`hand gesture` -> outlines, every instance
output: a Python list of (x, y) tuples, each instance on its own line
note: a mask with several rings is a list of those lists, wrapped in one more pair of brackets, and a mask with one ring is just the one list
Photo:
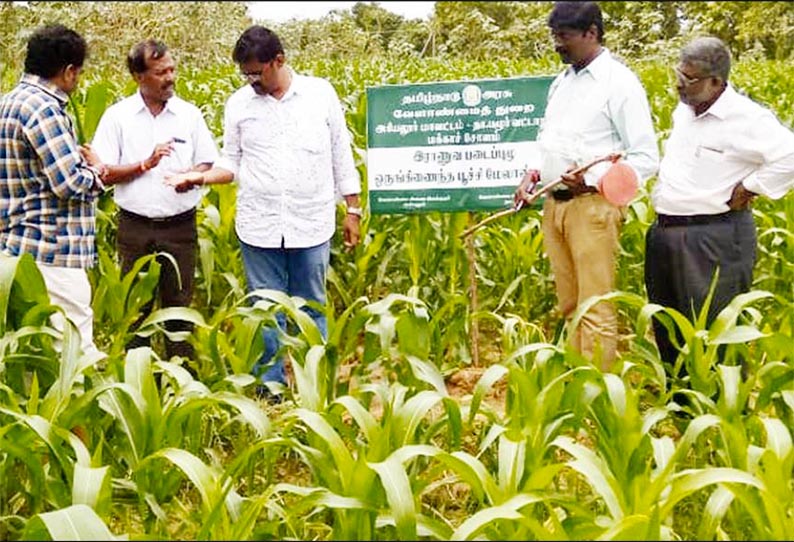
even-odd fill
[(166, 175), (164, 178), (164, 183), (175, 188), (178, 193), (182, 193), (192, 189), (196, 186), (200, 186), (204, 184), (204, 176), (202, 172), (193, 170), (172, 175)]
[(155, 168), (159, 164), (163, 157), (170, 155), (174, 148), (174, 143), (172, 139), (164, 143), (156, 144), (152, 154), (143, 162), (147, 170)]

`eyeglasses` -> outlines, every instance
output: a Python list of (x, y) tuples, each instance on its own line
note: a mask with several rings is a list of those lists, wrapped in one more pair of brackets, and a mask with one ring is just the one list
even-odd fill
[(277, 59), (275, 57), (273, 60), (263, 63), (260, 68), (254, 71), (249, 72), (241, 71), (241, 76), (249, 82), (253, 82), (262, 79), (262, 75), (264, 71), (267, 66), (273, 67)]
[(674, 67), (674, 71), (678, 80), (678, 81), (682, 83), (684, 87), (688, 87), (700, 81), (705, 80), (710, 78), (710, 76), (705, 76), (692, 78), (683, 73), (678, 67)]
[(251, 82), (258, 80), (260, 80), (262, 76), (262, 72), (243, 72), (241, 74), (243, 78)]

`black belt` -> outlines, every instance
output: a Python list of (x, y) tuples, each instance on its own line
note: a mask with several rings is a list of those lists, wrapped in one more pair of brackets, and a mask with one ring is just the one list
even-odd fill
[(661, 214), (657, 215), (657, 222), (660, 227), (669, 227), (682, 226), (701, 225), (728, 222), (740, 214), (742, 212), (732, 211), (728, 211), (723, 213), (715, 214), (681, 215), (667, 215)]
[(568, 188), (553, 190), (550, 193), (555, 201), (568, 201), (578, 196), (586, 194), (597, 193), (598, 189), (595, 187), (587, 185), (583, 187), (572, 190)]
[(196, 208), (192, 208), (189, 210), (175, 215), (163, 217), (148, 217), (131, 212), (122, 208), (119, 208), (120, 215), (126, 218), (137, 221), (142, 222), (156, 223), (160, 224), (175, 223), (191, 220), (195, 217), (196, 212)]

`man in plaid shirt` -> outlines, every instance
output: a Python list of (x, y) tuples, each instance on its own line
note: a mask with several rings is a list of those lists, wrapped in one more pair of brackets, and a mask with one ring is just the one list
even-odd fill
[[(79, 34), (61, 25), (47, 25), (36, 30), (29, 39), (24, 73), (18, 85), (0, 100), (0, 253), (16, 258), (27, 252), (33, 256), (43, 276), (52, 303), (60, 306), (80, 331), (83, 351), (90, 356), (101, 356), (93, 342), (93, 313), (91, 307), (91, 288), (86, 271), (96, 260), (95, 235), (95, 199), (103, 189), (101, 178), (108, 170), (91, 151), (78, 145), (70, 118), (65, 111), (68, 95), (76, 89), (87, 50), (86, 42)], [(63, 328), (62, 317), (59, 313), (53, 316), (53, 326)]]

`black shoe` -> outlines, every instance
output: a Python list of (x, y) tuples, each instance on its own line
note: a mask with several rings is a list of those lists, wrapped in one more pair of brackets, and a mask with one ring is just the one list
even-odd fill
[(255, 395), (257, 399), (263, 400), (268, 402), (269, 404), (274, 405), (281, 404), (283, 401), (283, 394), (273, 394), (270, 390), (266, 385), (261, 384), (256, 386), (255, 391)]

